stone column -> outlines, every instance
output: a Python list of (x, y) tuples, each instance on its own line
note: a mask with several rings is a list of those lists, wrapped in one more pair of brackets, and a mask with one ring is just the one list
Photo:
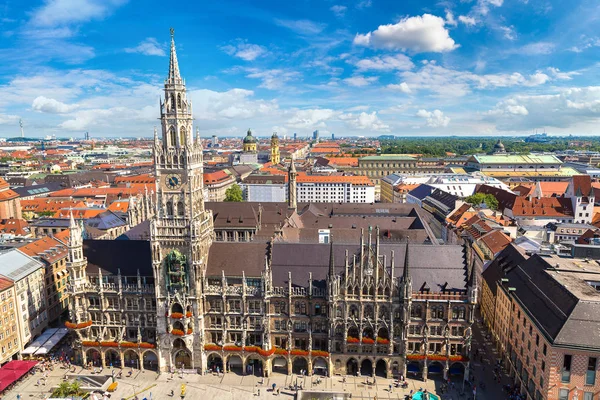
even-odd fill
[(144, 371), (144, 363), (143, 354), (139, 348), (138, 349), (139, 366), (141, 371)]
[(427, 360), (426, 358), (423, 362), (423, 381), (426, 382), (427, 382), (427, 373), (428, 371)]
[(100, 351), (101, 364), (103, 368), (106, 367), (105, 357), (105, 353), (101, 352)]
[(120, 359), (121, 369), (124, 369), (125, 368), (124, 363), (124, 356), (122, 351), (121, 350), (117, 351), (119, 352)]

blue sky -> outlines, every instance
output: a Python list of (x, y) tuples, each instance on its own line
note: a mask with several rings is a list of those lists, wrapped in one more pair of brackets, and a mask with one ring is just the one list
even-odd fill
[(174, 27), (180, 68), (193, 103), (196, 123), (203, 135), (240, 136), (250, 127), (260, 136), (275, 132), (305, 136), (314, 130), (339, 135), (520, 135), (545, 130), (551, 134), (595, 134), (599, 132), (600, 102), (599, 70), (600, 52), (600, 2), (589, 0), (404, 0), (373, 0), (221, 1), (49, 0), (42, 1), (0, 0), (0, 136), (16, 136), (22, 117), (28, 137), (49, 135), (81, 137), (86, 130), (95, 137), (120, 136), (150, 136), (159, 114), (158, 101), (168, 65), (169, 27)]

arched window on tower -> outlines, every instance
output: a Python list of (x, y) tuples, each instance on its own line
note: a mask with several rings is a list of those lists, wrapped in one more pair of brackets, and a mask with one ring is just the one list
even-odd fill
[(177, 108), (180, 109), (181, 109), (181, 94), (178, 94), (177, 99)]
[(171, 202), (169, 200), (166, 204), (166, 212), (167, 216), (173, 216), (173, 206)]
[(175, 107), (175, 98), (173, 94), (171, 94), (170, 97), (170, 106), (169, 108), (171, 112), (174, 111)]
[(180, 129), (180, 146), (182, 146), (183, 147), (186, 143), (186, 132), (185, 127), (182, 126)]
[(172, 126), (169, 131), (169, 146), (175, 146), (176, 144), (176, 132), (174, 128)]
[(177, 203), (177, 212), (178, 216), (184, 216), (184, 208), (183, 201), (182, 203), (181, 201)]

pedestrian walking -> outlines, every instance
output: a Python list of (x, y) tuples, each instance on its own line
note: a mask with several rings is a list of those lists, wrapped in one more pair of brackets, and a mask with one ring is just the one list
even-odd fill
[(392, 386), (393, 385), (389, 384), (389, 390), (390, 394), (392, 391)]

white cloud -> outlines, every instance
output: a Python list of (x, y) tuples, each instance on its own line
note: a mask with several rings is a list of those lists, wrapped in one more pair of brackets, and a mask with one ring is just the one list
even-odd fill
[(33, 11), (31, 18), (31, 22), (38, 26), (45, 26), (49, 27), (66, 24), (86, 22), (95, 19), (100, 19), (109, 15), (116, 8), (126, 3), (128, 0), (46, 0), (42, 6)]
[(516, 95), (497, 103), (495, 107), (482, 115), (485, 120), (495, 123), (497, 129), (505, 131), (529, 131), (536, 128), (547, 127), (571, 131), (575, 130), (579, 133), (596, 133), (598, 124), (600, 120), (600, 87), (574, 87), (561, 89), (549, 94), (533, 95)]
[(514, 52), (518, 54), (533, 55), (546, 55), (552, 53), (555, 48), (555, 44), (550, 42), (534, 42), (536, 43), (531, 43), (521, 47)]
[(357, 3), (356, 8), (361, 9), (368, 8), (372, 6), (372, 0), (361, 0)]
[(355, 87), (362, 87), (367, 86), (372, 83), (378, 80), (378, 77), (371, 77), (357, 76), (353, 76), (342, 80), (345, 82), (349, 85)]
[[(20, 118), (20, 117), (16, 115), (4, 114), (0, 113), (0, 125), (17, 124)], [(15, 128), (15, 136), (18, 131), (17, 128)]]
[(503, 34), (504, 38), (505, 38), (512, 41), (517, 39), (517, 35), (515, 30), (513, 26), (500, 26), (499, 29)]
[(579, 73), (575, 71), (567, 72), (561, 72), (559, 69), (552, 67), (547, 68), (547, 69), (552, 77), (555, 79), (562, 80), (571, 80), (573, 75), (579, 75)]
[(280, 26), (287, 28), (299, 34), (306, 35), (316, 35), (322, 32), (325, 28), (327, 24), (318, 23), (308, 20), (291, 20), (275, 19), (275, 23)]
[(407, 82), (403, 82), (399, 84), (391, 84), (387, 85), (387, 87), (388, 89), (397, 90), (403, 93), (408, 94), (412, 93), (411, 89), (410, 88), (406, 83)]
[(473, 26), (477, 24), (478, 22), (475, 18), (470, 16), (460, 15), (458, 18), (459, 21), (464, 24), (468, 26)]
[(402, 54), (398, 54), (394, 56), (385, 56), (362, 59), (356, 62), (355, 61), (355, 66), (361, 71), (374, 70), (379, 71), (408, 70), (414, 67), (414, 65), (408, 56)]
[(363, 46), (388, 49), (393, 50), (409, 50), (417, 53), (424, 52), (445, 52), (453, 50), (458, 47), (450, 36), (448, 31), (444, 26), (446, 22), (444, 19), (430, 14), (425, 14), (420, 16), (402, 18), (397, 24), (381, 25), (374, 31), (363, 34), (357, 34), (354, 39), (354, 44)]
[(446, 10), (446, 24), (450, 25), (451, 26), (457, 26), (457, 22), (451, 10)]
[(345, 6), (339, 5), (335, 5), (330, 8), (330, 9), (335, 15), (336, 17), (340, 18), (344, 17), (345, 14), (347, 10), (347, 7)]
[(34, 99), (32, 106), (33, 110), (45, 113), (58, 113), (56, 114), (66, 113), (70, 112), (74, 110), (79, 106), (75, 104), (69, 105), (52, 98), (47, 98), (43, 96), (39, 96)]
[(193, 102), (195, 114), (197, 119), (214, 121), (223, 120), (237, 120), (254, 118), (258, 116), (268, 116), (277, 115), (279, 108), (276, 101), (258, 100), (253, 99), (254, 92), (250, 90), (240, 89), (233, 89), (223, 92), (218, 92), (206, 89), (191, 91), (190, 96)]
[(340, 119), (345, 121), (348, 126), (361, 130), (366, 130), (384, 132), (389, 132), (390, 128), (389, 126), (381, 121), (377, 115), (378, 114), (374, 111), (370, 113), (362, 112), (357, 115), (350, 113), (340, 115)]
[(224, 52), (232, 56), (242, 59), (246, 61), (252, 61), (259, 57), (264, 55), (267, 53), (267, 49), (264, 47), (259, 45), (248, 43), (242, 40), (238, 39), (237, 44), (228, 45), (221, 47)]
[(138, 46), (131, 48), (125, 48), (125, 52), (130, 53), (137, 53), (145, 55), (154, 56), (165, 56), (166, 54), (162, 47), (155, 38), (149, 37), (140, 42)]
[(258, 87), (274, 90), (284, 87), (286, 83), (299, 77), (300, 75), (298, 72), (281, 69), (268, 69), (264, 70), (257, 68), (246, 68), (245, 71), (248, 72), (247, 77), (250, 78), (259, 79), (263, 82)]
[(432, 63), (427, 63), (418, 71), (404, 71), (399, 74), (412, 90), (428, 90), (444, 96), (458, 97), (466, 95), (473, 89), (489, 89), (505, 87), (522, 86), (528, 87), (541, 85), (551, 80), (550, 76), (539, 71), (533, 74), (526, 76), (516, 72), (509, 74), (477, 74), (467, 71), (452, 70)]
[(451, 120), (449, 117), (445, 116), (443, 112), (437, 109), (433, 111), (429, 112), (424, 109), (420, 109), (415, 115), (420, 118), (426, 119), (426, 126), (435, 128), (442, 127), (447, 127)]
[(309, 128), (324, 127), (326, 121), (334, 117), (339, 114), (339, 113), (331, 109), (305, 109), (303, 110), (297, 110), (291, 118), (287, 121), (287, 125), (294, 128)]

